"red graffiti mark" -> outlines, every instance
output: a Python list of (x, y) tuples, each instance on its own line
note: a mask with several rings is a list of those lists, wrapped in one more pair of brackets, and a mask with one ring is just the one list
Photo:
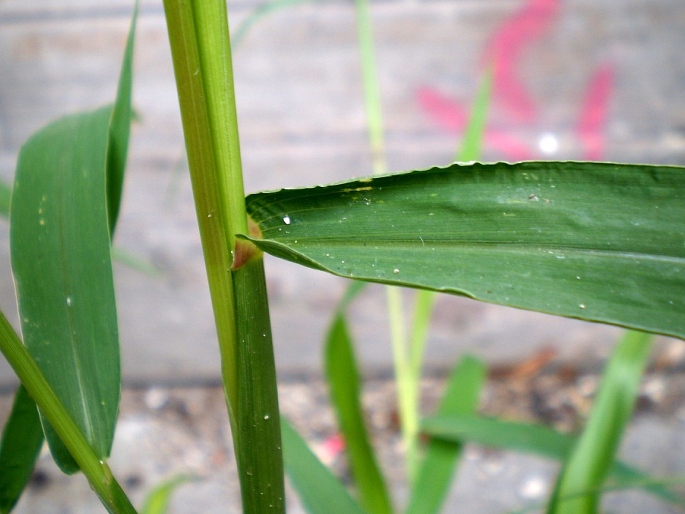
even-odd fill
[(485, 144), (489, 147), (496, 148), (513, 161), (533, 160), (536, 154), (520, 139), (505, 132), (489, 129), (485, 135)]
[[(417, 90), (417, 98), (422, 109), (442, 128), (447, 131), (454, 132), (455, 136), (463, 132), (468, 120), (468, 113), (459, 102), (453, 101), (432, 88), (424, 87)], [(521, 141), (505, 132), (493, 129), (488, 129), (485, 136), (485, 142), (487, 146), (498, 149), (514, 160), (525, 160), (533, 158), (533, 154)]]
[[(522, 9), (507, 20), (493, 36), (484, 53), (484, 61), (494, 65), (492, 98), (506, 108), (521, 125), (530, 126), (536, 122), (538, 109), (516, 73), (519, 58), (526, 46), (543, 36), (545, 30), (551, 25), (561, 6), (560, 0), (529, 0)], [(613, 84), (614, 71), (611, 65), (605, 64), (596, 70), (588, 85), (580, 110), (576, 132), (583, 149), (583, 158), (589, 160), (600, 159), (604, 149), (604, 131)], [(422, 87), (416, 92), (420, 107), (443, 129), (459, 134), (463, 132), (468, 119), (468, 109), (460, 103), (449, 98), (430, 87)], [(485, 134), (485, 146), (498, 150), (511, 160), (530, 160), (540, 153), (540, 149), (534, 149), (517, 137), (506, 132), (488, 127)]]
[(486, 63), (493, 63), (494, 71), (493, 94), (519, 121), (530, 122), (535, 118), (537, 109), (526, 88), (518, 76), (516, 70), (523, 52), (533, 42), (543, 36), (545, 31), (552, 23), (560, 7), (560, 2), (556, 0), (530, 0), (519, 12), (510, 17), (494, 35), (484, 54)]
[(429, 87), (420, 87), (416, 93), (419, 104), (423, 111), (429, 114), (436, 123), (445, 130), (460, 133), (465, 127), (468, 117), (467, 113), (458, 102), (454, 102), (435, 90)]
[(611, 65), (605, 64), (597, 69), (587, 88), (576, 131), (579, 138), (584, 148), (583, 158), (587, 160), (599, 160), (604, 152), (604, 132), (614, 80), (614, 71)]

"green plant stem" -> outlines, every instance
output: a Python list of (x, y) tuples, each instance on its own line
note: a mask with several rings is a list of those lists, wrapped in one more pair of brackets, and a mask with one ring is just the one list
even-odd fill
[[(419, 420), (416, 388), (417, 381), (413, 377), (409, 355), (408, 344), (404, 321), (404, 311), (401, 290), (395, 287), (386, 287), (387, 304), (394, 369), (397, 381), (401, 434), (406, 457), (407, 474), (412, 482), (418, 468), (418, 436)], [(366, 112), (367, 116), (369, 144), (371, 151), (373, 173), (379, 175), (387, 172), (387, 163), (385, 154), (380, 90), (378, 85), (372, 25), (368, 0), (356, 0), (355, 2)]]
[(252, 513), (285, 512), (284, 473), (283, 467), (280, 422), (275, 367), (263, 260), (261, 253), (233, 272), (236, 296), (236, 302), (240, 307), (237, 312), (238, 330), (239, 417), (238, 424), (240, 444), (236, 454), (238, 460), (244, 511)]
[[(198, 220), (219, 342), (223, 377), (235, 445), (238, 430), (234, 422), (237, 418), (238, 390), (235, 356), (235, 312), (232, 276), (230, 270), (233, 264), (234, 228), (226, 202), (226, 180), (220, 167), (218, 152), (215, 152), (215, 139), (210, 112), (211, 102), (206, 91), (210, 71), (204, 67), (214, 65), (225, 70), (225, 65), (202, 57), (196, 15), (197, 7), (201, 4), (216, 6), (217, 2), (185, 2), (181, 0), (165, 0), (164, 4), (174, 65), (188, 160)], [(223, 39), (219, 33), (217, 45), (221, 44)], [(231, 132), (238, 132), (235, 126)], [(225, 142), (229, 137), (226, 132)], [(244, 209), (241, 217), (245, 218)]]
[(598, 512), (601, 495), (591, 493), (568, 499), (577, 493), (600, 488), (610, 473), (624, 431), (632, 414), (641, 378), (648, 362), (654, 335), (635, 331), (628, 331), (618, 343), (603, 374), (590, 416), (582, 433), (571, 454), (566, 460), (556, 486), (552, 501), (547, 511), (550, 514), (594, 514)]
[[(311, 0), (275, 0), (257, 6), (243, 19), (233, 32), (232, 41), (233, 48), (236, 49), (243, 41), (254, 25), (263, 18), (276, 11), (292, 6), (310, 1)], [(1, 196), (0, 198), (0, 207), (1, 205)]]
[(222, 360), (222, 373), (240, 478), (244, 513), (284, 512), (284, 484), (275, 370), (262, 255), (250, 242), (236, 240), (236, 233), (248, 234), (248, 224), (245, 206), (226, 3), (222, 0), (164, 0), (187, 151), (189, 167)]
[(0, 349), (28, 392), (76, 461), (93, 489), (109, 512), (115, 514), (135, 513), (135, 510), (112, 474), (106, 462), (99, 459), (48, 383), (43, 374), (3, 314), (0, 312)]
[(387, 166), (384, 145), (381, 99), (377, 77), (372, 24), (368, 0), (355, 0), (359, 43), (361, 59), (366, 112), (367, 116), (370, 145), (372, 154), (373, 174), (382, 174), (387, 172)]

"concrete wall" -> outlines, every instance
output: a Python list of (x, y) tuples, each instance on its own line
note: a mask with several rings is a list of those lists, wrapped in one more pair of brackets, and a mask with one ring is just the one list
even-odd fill
[[(530, 156), (563, 159), (587, 157), (594, 136), (598, 154), (611, 161), (685, 163), (685, 4), (680, 0), (541, 0), (534, 3), (556, 11), (551, 16), (539, 15), (531, 30), (539, 30), (506, 57), (511, 75), (498, 83), (491, 109), (491, 135), (483, 155), (485, 160), (512, 159), (521, 154)], [(216, 380), (219, 376), (214, 330), (187, 172), (161, 0), (142, 0), (136, 47), (135, 106), (140, 118), (133, 131), (124, 203), (115, 245), (159, 267), (160, 276), (151, 276), (121, 264), (115, 265), (125, 378), (130, 382)], [(274, 13), (258, 22), (233, 54), (247, 191), (327, 182), (370, 173), (353, 5), (351, 1), (307, 2)], [(388, 0), (373, 2), (378, 67), (385, 119), (389, 170), (402, 170), (451, 162), (457, 144), (459, 111), (467, 109), (479, 85), (487, 48), (528, 2), (515, 0)], [(132, 2), (121, 0), (0, 0), (0, 177), (11, 179), (19, 146), (32, 132), (58, 115), (107, 103), (113, 98)], [(453, 297), (439, 300), (427, 361), (441, 367), (467, 349), (498, 363), (521, 359), (550, 344), (558, 349), (561, 358), (582, 361), (606, 354), (619, 330), (497, 307)], [(345, 286), (342, 280), (269, 259), (267, 265), (278, 364), (282, 373), (308, 372), (320, 369), (320, 342), (332, 309)], [(383, 289), (374, 285), (352, 310), (366, 367), (378, 370), (390, 368)], [(7, 247), (7, 225), (0, 223), (0, 307), (11, 316), (15, 311)], [(229, 1), (232, 27), (238, 25), (261, 1)], [(583, 135), (578, 120), (593, 108), (598, 120), (596, 132)], [(0, 364), (0, 385), (12, 382), (12, 372)], [(604, 87), (592, 93), (593, 81), (604, 76)], [(524, 96), (515, 97), (519, 85)]]

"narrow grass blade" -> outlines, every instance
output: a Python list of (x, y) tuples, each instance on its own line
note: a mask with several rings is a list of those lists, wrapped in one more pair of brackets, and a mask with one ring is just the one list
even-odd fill
[[(428, 514), (440, 512), (441, 507), (449, 491), (453, 475), (463, 447), (463, 443), (431, 438), (428, 444), (426, 453), (410, 496), (407, 514)], [(486, 377), (486, 369), (484, 364), (476, 358), (465, 355), (453, 370), (441, 403), (437, 411), (437, 415), (460, 414), (473, 414), (477, 407), (480, 393)]]
[(461, 162), (474, 161), (478, 159), (481, 154), (482, 145), (486, 128), (488, 108), (490, 104), (492, 85), (492, 69), (488, 69), (483, 78), (472, 107), (470, 118), (456, 156), (456, 160)]
[(337, 312), (328, 333), (325, 348), (325, 368), (332, 402), (344, 439), (360, 503), (366, 512), (373, 514), (391, 514), (392, 507), (388, 489), (376, 460), (366, 427), (361, 400), (360, 378), (351, 338), (343, 310)]
[[(425, 433), (448, 441), (477, 443), (487, 446), (537, 455), (546, 458), (559, 461), (565, 461), (571, 453), (577, 441), (576, 437), (558, 432), (550, 428), (538, 425), (506, 421), (470, 415), (449, 414), (451, 415), (437, 415), (423, 420), (422, 427)], [(620, 461), (615, 461), (610, 473), (613, 480), (646, 480), (650, 477), (641, 471)], [(681, 508), (685, 507), (685, 500), (667, 489), (659, 487), (651, 487), (646, 491)]]
[(172, 495), (181, 486), (187, 483), (198, 479), (199, 478), (191, 475), (180, 475), (172, 478), (155, 487), (147, 496), (140, 514), (166, 514), (168, 510)]
[(442, 291), (495, 303), (571, 317), (614, 324), (685, 338), (685, 229), (682, 221), (685, 217), (685, 168), (678, 167), (566, 162), (527, 162), (487, 164), (461, 165), (355, 180), (335, 185), (253, 194), (247, 198), (247, 210), (261, 231), (261, 237), (251, 238), (262, 250), (281, 258), (349, 278)]
[(258, 6), (249, 13), (241, 22), (233, 33), (231, 40), (232, 45), (235, 50), (239, 46), (252, 28), (258, 21), (271, 14), (287, 7), (312, 1), (313, 0), (275, 0)]
[[(679, 475), (662, 478), (647, 477), (639, 478), (634, 478), (616, 479), (606, 483), (601, 487), (597, 489), (583, 491), (568, 497), (564, 497), (563, 500), (568, 500), (589, 494), (600, 494), (632, 489), (654, 490), (652, 489), (665, 490), (669, 487), (673, 487), (685, 484), (685, 476)], [(528, 512), (538, 512), (545, 507), (545, 503), (529, 504), (525, 507), (508, 512), (507, 514), (524, 514)], [(685, 510), (683, 506), (674, 504), (674, 506), (679, 507), (681, 511)]]
[(565, 464), (557, 484), (551, 504), (548, 510), (548, 514), (594, 514), (598, 512), (600, 495), (596, 493), (584, 495), (570, 500), (564, 499), (580, 492), (599, 489), (607, 478), (624, 431), (631, 417), (640, 381), (650, 353), (652, 336), (648, 334), (631, 331), (619, 342), (603, 375), (599, 391), (594, 404), (590, 418), (577, 444)]
[(24, 387), (20, 385), (16, 393), (13, 407), (8, 420), (4, 428), (0, 445), (0, 513), (9, 513), (14, 508), (30, 478), (44, 441), (43, 432), (36, 405)]
[[(130, 101), (131, 56), (133, 36), (131, 32), (124, 62), (118, 105), (62, 118), (39, 131), (26, 142), (20, 151), (11, 202), (10, 235), (12, 267), (16, 285), (24, 341), (56, 393), (99, 457), (104, 458), (108, 455), (112, 444), (120, 394), (120, 357), (110, 249), (110, 232), (116, 220), (109, 217), (108, 208), (118, 207), (118, 200), (108, 199), (108, 194), (116, 189), (108, 179), (109, 170), (119, 176), (114, 182), (121, 182), (128, 131), (122, 126), (130, 121), (130, 106), (121, 105)], [(44, 427), (53, 456), (62, 470), (69, 474), (78, 470), (77, 464), (47, 422)]]
[(116, 99), (113, 106), (109, 129), (109, 134), (107, 150), (107, 202), (110, 236), (113, 237), (114, 232), (119, 213), (122, 195), (132, 115), (132, 80), (134, 41), (138, 8), (138, 1), (136, 0), (121, 69)]
[(326, 466), (321, 463), (308, 447), (306, 443), (286, 419), (282, 419), (281, 427), (282, 433), (284, 462), (291, 483), (297, 492), (307, 511), (311, 514), (364, 514), (363, 510)]
[(470, 414), (449, 414), (430, 417), (423, 420), (422, 425), (423, 431), (433, 437), (437, 437), (452, 441), (466, 441), (478, 443), (483, 445), (534, 454), (551, 459), (560, 460), (565, 458), (570, 452), (575, 442), (575, 438), (558, 432), (550, 428), (538, 425), (511, 422), (477, 416)]
[(161, 270), (152, 261), (123, 249), (116, 247), (112, 247), (112, 259), (117, 262), (122, 264), (130, 268), (138, 271), (151, 277), (161, 277), (163, 274)]
[(0, 216), (7, 217), (9, 216), (11, 193), (12, 187), (4, 181), (0, 181)]

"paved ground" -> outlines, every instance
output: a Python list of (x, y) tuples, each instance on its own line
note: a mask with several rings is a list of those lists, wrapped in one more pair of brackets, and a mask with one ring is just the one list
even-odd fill
[[(196, 475), (199, 479), (180, 488), (174, 498), (169, 514), (240, 512), (234, 460), (221, 388), (217, 387), (191, 388), (152, 388), (125, 391), (111, 467), (138, 506), (147, 491), (164, 480), (182, 474)], [(482, 412), (510, 419), (549, 424), (565, 431), (576, 430), (588, 413), (597, 383), (597, 375), (567, 367), (544, 366), (532, 369), (529, 362), (525, 366), (500, 368), (492, 375), (482, 399)], [(558, 464), (540, 458), (472, 445), (468, 446), (444, 512), (499, 514), (538, 505), (547, 498), (558, 470)], [(683, 475), (685, 463), (677, 450), (685, 444), (685, 378), (677, 371), (684, 363), (680, 360), (665, 367), (655, 366), (645, 380), (638, 404), (637, 413), (622, 445), (621, 458), (648, 471), (657, 477)], [(316, 452), (344, 479), (350, 475), (343, 454), (332, 453), (327, 443), (336, 431), (324, 384), (317, 380), (287, 380), (279, 386), (282, 411), (306, 437)], [(386, 478), (391, 485), (396, 505), (401, 506), (406, 500), (407, 491), (396, 417), (394, 385), (390, 380), (379, 378), (366, 382), (364, 401)], [(48, 512), (56, 514), (82, 514), (100, 512), (101, 508), (82, 476), (67, 477), (58, 472), (47, 453), (40, 461), (32, 483), (17, 510), (17, 514)], [(630, 514), (674, 514), (682, 511), (659, 502), (641, 492), (623, 492), (605, 495), (604, 511)], [(426, 413), (431, 411), (441, 391), (442, 378), (430, 377), (423, 381), (423, 403)], [(288, 512), (302, 513), (294, 493), (288, 490)], [(0, 397), (0, 414), (9, 406), (9, 397)]]

